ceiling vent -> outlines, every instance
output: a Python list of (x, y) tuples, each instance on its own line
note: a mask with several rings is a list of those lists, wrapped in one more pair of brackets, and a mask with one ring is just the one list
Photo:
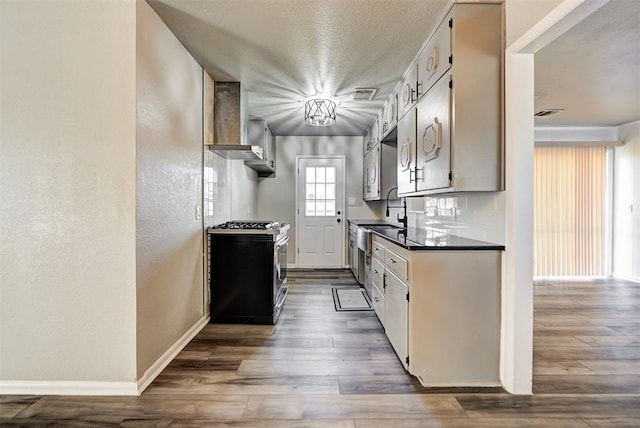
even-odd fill
[(373, 88), (356, 88), (353, 94), (353, 100), (356, 101), (369, 101), (373, 99), (377, 91), (377, 89)]
[(536, 111), (534, 115), (534, 116), (539, 117), (545, 117), (553, 115), (560, 112), (564, 111), (564, 109), (541, 109), (537, 111)]

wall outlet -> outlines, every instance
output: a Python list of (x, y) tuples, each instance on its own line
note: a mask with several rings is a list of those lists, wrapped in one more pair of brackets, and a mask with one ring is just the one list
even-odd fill
[(195, 219), (197, 220), (201, 220), (202, 214), (202, 209), (200, 205), (196, 205), (195, 210)]

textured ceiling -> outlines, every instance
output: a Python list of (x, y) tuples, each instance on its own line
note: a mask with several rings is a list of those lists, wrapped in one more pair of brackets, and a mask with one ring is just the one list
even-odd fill
[(566, 110), (554, 115), (536, 119), (536, 125), (563, 125), (614, 126), (640, 120), (640, 0), (611, 0), (601, 8), (541, 50), (535, 56), (535, 79), (536, 109), (560, 108)]
[[(147, 0), (150, 4), (201, 65), (218, 81), (241, 81), (249, 92), (249, 116), (268, 119), (276, 135), (362, 135), (449, 5), (449, 0)], [(319, 93), (324, 93), (339, 99), (336, 124), (328, 127), (314, 127), (303, 123), (303, 99)], [(377, 88), (378, 92), (372, 101), (350, 101), (354, 88)]]

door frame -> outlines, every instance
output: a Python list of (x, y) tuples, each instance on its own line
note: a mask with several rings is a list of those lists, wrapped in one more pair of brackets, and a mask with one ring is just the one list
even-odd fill
[[(295, 261), (296, 267), (299, 263), (299, 250), (300, 246), (299, 221), (300, 216), (299, 195), (299, 167), (301, 159), (339, 159), (342, 163), (341, 185), (342, 189), (342, 198), (341, 202), (342, 206), (341, 210), (343, 214), (343, 220), (340, 224), (341, 236), (346, 237), (346, 231), (345, 227), (346, 219), (346, 193), (346, 184), (345, 180), (346, 176), (345, 170), (346, 164), (346, 155), (296, 155), (295, 158), (295, 239)], [(341, 243), (343, 247), (341, 264), (344, 268), (345, 265), (346, 251), (346, 241)]]

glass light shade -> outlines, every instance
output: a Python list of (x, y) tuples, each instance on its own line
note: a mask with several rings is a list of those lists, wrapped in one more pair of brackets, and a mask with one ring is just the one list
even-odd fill
[(314, 126), (329, 126), (336, 122), (336, 102), (327, 98), (311, 98), (305, 101), (305, 122)]

